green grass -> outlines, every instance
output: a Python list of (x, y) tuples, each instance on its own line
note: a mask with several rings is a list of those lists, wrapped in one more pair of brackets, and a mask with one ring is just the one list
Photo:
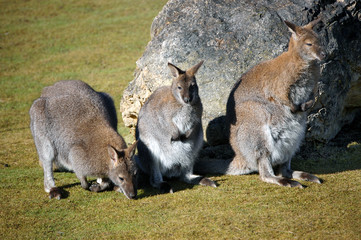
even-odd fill
[[(361, 144), (351, 142), (349, 147), (327, 157), (319, 156), (306, 159), (296, 159), (295, 168), (316, 173), (326, 181), (321, 185), (305, 183), (308, 187), (304, 189), (284, 188), (260, 182), (258, 175), (236, 176), (212, 176), (220, 186), (216, 188), (192, 186), (175, 181), (171, 182), (177, 192), (173, 194), (157, 195), (157, 191), (149, 188), (139, 190), (139, 200), (127, 200), (124, 195), (116, 192), (92, 193), (81, 188), (78, 180), (73, 173), (55, 172), (56, 183), (68, 192), (68, 197), (59, 201), (49, 199), (43, 189), (43, 175), (29, 128), (29, 117), (28, 112), (33, 100), (40, 96), (42, 88), (62, 79), (82, 79), (97, 90), (110, 93), (118, 109), (123, 90), (132, 79), (136, 60), (141, 56), (150, 37), (149, 29), (153, 20), (167, 0), (71, 1), (0, 1), (0, 239), (358, 239), (361, 235), (361, 200), (361, 172), (360, 168)], [(134, 139), (122, 123), (119, 111), (119, 131), (129, 143)]]

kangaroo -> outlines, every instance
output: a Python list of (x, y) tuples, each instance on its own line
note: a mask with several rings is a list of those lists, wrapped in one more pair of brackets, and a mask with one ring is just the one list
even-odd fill
[[(98, 192), (106, 190), (114, 184), (116, 190), (124, 193), (127, 198), (134, 199), (137, 193), (134, 182), (135, 166), (132, 159), (136, 148), (136, 142), (128, 148), (123, 138), (116, 131), (117, 122), (116, 113), (113, 101), (108, 94), (94, 91), (89, 85), (81, 81), (73, 80), (60, 81), (51, 86), (44, 88), (40, 97), (34, 101), (30, 109), (30, 126), (41, 165), (44, 172), (44, 188), (51, 198), (62, 198), (62, 190), (55, 186), (53, 174), (53, 164), (74, 172), (80, 181), (82, 187), (91, 191)], [(97, 177), (97, 183), (90, 185), (87, 180), (87, 176)]]
[(202, 61), (186, 71), (185, 72), (169, 62), (168, 65), (174, 78), (171, 86), (164, 86), (157, 89), (148, 99), (140, 110), (136, 130), (136, 138), (138, 142), (138, 158), (136, 158), (136, 162), (140, 170), (150, 176), (150, 182), (152, 186), (159, 189), (161, 193), (173, 193), (173, 189), (168, 183), (163, 180), (163, 176), (168, 178), (177, 177), (188, 183), (216, 187), (215, 183), (210, 179), (193, 174), (193, 166), (198, 153), (202, 146), (203, 142), (203, 132), (201, 120), (202, 114), (202, 104), (198, 92), (198, 88), (195, 75), (203, 62)]
[(291, 179), (297, 179), (320, 183), (320, 179), (309, 173), (291, 170), (291, 159), (298, 149), (305, 136), (307, 115), (305, 111), (312, 106), (317, 89), (317, 85), (320, 75), (320, 61), (324, 59), (325, 54), (321, 46), (317, 34), (311, 29), (320, 20), (315, 20), (302, 27), (294, 25), (288, 21), (284, 21), (291, 33), (288, 50), (274, 59), (260, 63), (244, 74), (234, 86), (228, 99), (226, 117), (228, 123), (231, 146), (235, 153), (234, 159), (207, 161), (199, 161), (195, 167), (196, 172), (219, 173), (234, 175), (247, 174), (254, 172), (259, 172), (261, 180), (283, 186), (298, 187), (303, 188), (302, 184)]

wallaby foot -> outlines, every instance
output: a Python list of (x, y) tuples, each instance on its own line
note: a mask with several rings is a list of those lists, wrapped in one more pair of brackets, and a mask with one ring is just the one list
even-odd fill
[(214, 181), (213, 181), (208, 178), (201, 176), (189, 173), (181, 177), (182, 180), (187, 183), (192, 184), (197, 184), (205, 186), (217, 187)]
[(160, 192), (161, 194), (168, 193), (173, 193), (173, 190), (171, 186), (166, 182), (161, 182), (159, 185)]
[(290, 179), (294, 179), (306, 181), (313, 182), (321, 184), (323, 181), (323, 180), (309, 173), (301, 171), (293, 171), (290, 167), (291, 164), (289, 160), (288, 162), (284, 163), (277, 168), (276, 167), (277, 175), (280, 176)]
[(204, 179), (203, 177), (199, 183), (201, 185), (215, 187), (217, 187), (216, 183), (208, 178), (204, 177)]
[(276, 184), (281, 186), (290, 187), (297, 187), (301, 189), (305, 187), (300, 183), (296, 181), (286, 178), (282, 177), (270, 176), (264, 177), (266, 176), (261, 176), (261, 180), (265, 182), (270, 183)]
[(292, 176), (295, 179), (303, 180), (305, 181), (314, 182), (320, 184), (324, 181), (323, 180), (309, 173), (300, 171), (293, 171)]
[(60, 188), (54, 187), (50, 189), (49, 196), (50, 199), (55, 198), (59, 200), (61, 199), (62, 192)]
[(277, 184), (281, 186), (292, 187), (297, 187), (302, 189), (305, 187), (302, 184), (296, 181), (290, 179), (284, 178), (280, 178), (276, 181), (279, 183)]
[(262, 181), (275, 184), (282, 186), (293, 187), (304, 188), (304, 186), (300, 183), (296, 181), (289, 179), (287, 175), (289, 175), (287, 169), (288, 163), (290, 163), (290, 161), (282, 165), (281, 164), (281, 169), (278, 169), (278, 171), (281, 170), (284, 177), (275, 176), (274, 171), (271, 165), (270, 156), (269, 152), (265, 152), (264, 154), (259, 160), (258, 164), (260, 177)]

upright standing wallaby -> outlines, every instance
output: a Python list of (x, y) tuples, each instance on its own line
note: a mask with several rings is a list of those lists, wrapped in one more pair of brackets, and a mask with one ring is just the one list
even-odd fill
[(260, 63), (244, 74), (232, 89), (227, 104), (227, 117), (230, 133), (230, 143), (235, 153), (234, 159), (227, 160), (201, 161), (195, 165), (197, 172), (215, 173), (222, 173), (235, 175), (259, 172), (261, 179), (266, 182), (273, 183), (283, 186), (303, 187), (299, 182), (291, 180), (291, 178), (321, 183), (318, 178), (308, 173), (291, 170), (291, 160), (305, 136), (307, 114), (303, 111), (312, 106), (314, 94), (317, 90), (317, 85), (320, 75), (320, 66), (319, 61), (325, 57), (317, 35), (311, 28), (320, 20), (315, 20), (302, 27), (297, 26), (289, 22), (285, 22), (292, 34), (290, 39), (288, 51), (272, 60)]
[[(41, 97), (34, 101), (29, 111), (31, 120), (30, 127), (44, 172), (44, 187), (50, 198), (61, 199), (62, 191), (55, 186), (53, 174), (53, 163), (66, 169), (73, 171), (79, 179), (83, 188), (96, 192), (105, 190), (111, 186), (111, 182), (129, 199), (135, 198), (137, 193), (134, 182), (135, 165), (132, 160), (136, 147), (136, 142), (128, 148), (124, 140), (117, 132), (117, 119), (113, 101), (108, 94), (94, 91), (90, 86), (81, 81), (70, 80), (57, 82), (52, 86), (44, 88)], [(97, 184), (89, 185), (86, 176), (98, 177)]]
[(149, 98), (141, 109), (139, 114), (136, 132), (136, 138), (138, 141), (138, 152), (139, 156), (136, 161), (140, 170), (150, 175), (150, 182), (153, 187), (159, 188), (162, 193), (173, 192), (171, 186), (163, 180), (163, 176), (168, 177), (179, 177), (187, 183), (198, 184), (216, 187), (215, 183), (209, 179), (193, 174), (193, 166), (198, 153), (202, 146), (203, 142), (203, 133), (201, 121), (202, 113), (202, 105), (198, 93), (198, 87), (196, 81), (195, 74), (203, 63), (202, 61), (185, 72), (172, 64), (168, 63), (168, 65), (174, 78), (171, 86), (166, 86), (158, 88)]

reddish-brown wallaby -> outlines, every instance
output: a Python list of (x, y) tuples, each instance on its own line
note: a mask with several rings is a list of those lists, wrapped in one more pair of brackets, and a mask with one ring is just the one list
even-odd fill
[(317, 85), (320, 75), (320, 61), (324, 59), (325, 55), (317, 35), (311, 28), (320, 20), (315, 20), (302, 27), (298, 26), (286, 21), (285, 22), (292, 34), (287, 51), (274, 59), (260, 63), (244, 74), (233, 88), (228, 99), (226, 115), (229, 127), (230, 143), (235, 153), (235, 157), (229, 160), (199, 161), (194, 169), (202, 173), (247, 174), (253, 172), (259, 172), (261, 179), (266, 182), (273, 183), (283, 186), (302, 187), (304, 186), (291, 178), (321, 183), (317, 177), (305, 172), (291, 170), (291, 159), (298, 149), (305, 136), (306, 122), (307, 115), (305, 111), (312, 106), (317, 89)]
[[(44, 171), (44, 187), (50, 198), (61, 199), (63, 191), (55, 186), (53, 174), (53, 163), (60, 167), (73, 171), (79, 179), (83, 188), (97, 192), (105, 190), (114, 184), (117, 190), (124, 193), (127, 198), (132, 199), (136, 197), (137, 192), (134, 181), (135, 165), (132, 158), (136, 148), (136, 142), (128, 148), (123, 138), (117, 133), (117, 119), (113, 101), (108, 94), (94, 91), (89, 85), (81, 81), (59, 81), (52, 86), (44, 88), (41, 97), (35, 100), (29, 111), (31, 120), (30, 126), (40, 161)], [(98, 177), (97, 182), (89, 186), (86, 176)]]

